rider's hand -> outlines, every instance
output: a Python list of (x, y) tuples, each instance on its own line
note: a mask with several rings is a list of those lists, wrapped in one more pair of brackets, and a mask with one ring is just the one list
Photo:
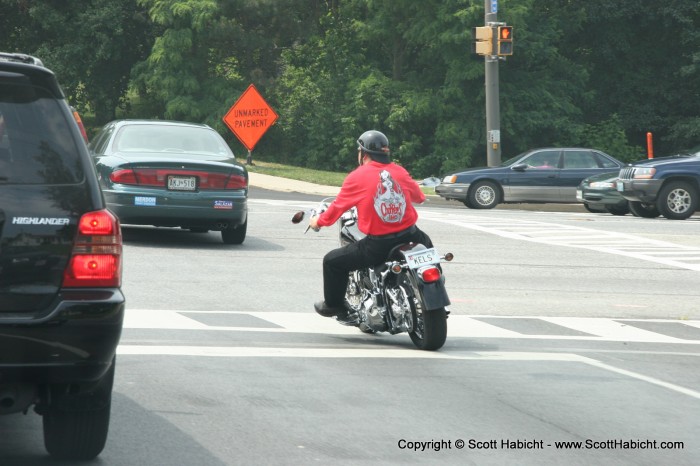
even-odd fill
[(309, 228), (313, 229), (314, 231), (318, 231), (320, 230), (320, 226), (318, 224), (318, 216), (314, 216), (310, 218), (309, 223)]

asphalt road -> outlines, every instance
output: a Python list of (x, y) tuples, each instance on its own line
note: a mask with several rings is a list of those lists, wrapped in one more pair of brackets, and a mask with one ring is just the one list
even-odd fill
[[(445, 267), (452, 304), (446, 347), (437, 352), (416, 351), (407, 335), (367, 335), (314, 314), (311, 306), (320, 296), (322, 255), (337, 244), (334, 228), (304, 235), (302, 225), (291, 225), (291, 214), (316, 202), (319, 196), (251, 190), (249, 236), (242, 246), (225, 246), (217, 233), (196, 234), (172, 229), (125, 228), (124, 291), (127, 297), (127, 319), (119, 351), (110, 439), (104, 452), (94, 464), (114, 465), (365, 464), (617, 464), (699, 464), (700, 456), (700, 325), (698, 280), (700, 251), (696, 219), (680, 222), (594, 215), (586, 212), (504, 209), (482, 212), (436, 202), (420, 207), (421, 224), (441, 251), (451, 250), (457, 258)], [(43, 451), (39, 416), (0, 416), (0, 464), (50, 464)]]

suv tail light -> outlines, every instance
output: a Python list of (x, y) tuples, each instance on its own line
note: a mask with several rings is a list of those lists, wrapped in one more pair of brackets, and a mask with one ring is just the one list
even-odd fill
[(116, 217), (107, 210), (100, 210), (84, 214), (79, 221), (78, 230), (69, 264), (64, 273), (63, 287), (121, 287), (122, 259), (122, 239), (120, 225)]

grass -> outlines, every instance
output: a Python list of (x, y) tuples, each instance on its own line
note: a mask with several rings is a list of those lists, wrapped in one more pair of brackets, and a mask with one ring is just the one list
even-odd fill
[(266, 162), (253, 160), (253, 165), (246, 165), (247, 171), (273, 176), (308, 182), (323, 185), (340, 187), (347, 174), (347, 173), (324, 171), (306, 168), (290, 166), (277, 163)]
[[(340, 172), (334, 172), (298, 167), (271, 162), (257, 161), (253, 159), (253, 165), (246, 165), (247, 171), (273, 176), (308, 182), (321, 185), (340, 187), (348, 173)], [(433, 187), (421, 187), (422, 191), (427, 195), (433, 195), (435, 192)]]

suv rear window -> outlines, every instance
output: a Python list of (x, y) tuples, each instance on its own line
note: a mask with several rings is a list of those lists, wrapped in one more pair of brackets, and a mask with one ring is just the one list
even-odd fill
[(75, 123), (67, 119), (68, 115), (62, 109), (61, 102), (52, 97), (48, 91), (39, 87), (27, 85), (0, 83), (0, 184), (72, 184), (80, 182), (84, 176), (79, 158), (79, 153), (70, 125)]

